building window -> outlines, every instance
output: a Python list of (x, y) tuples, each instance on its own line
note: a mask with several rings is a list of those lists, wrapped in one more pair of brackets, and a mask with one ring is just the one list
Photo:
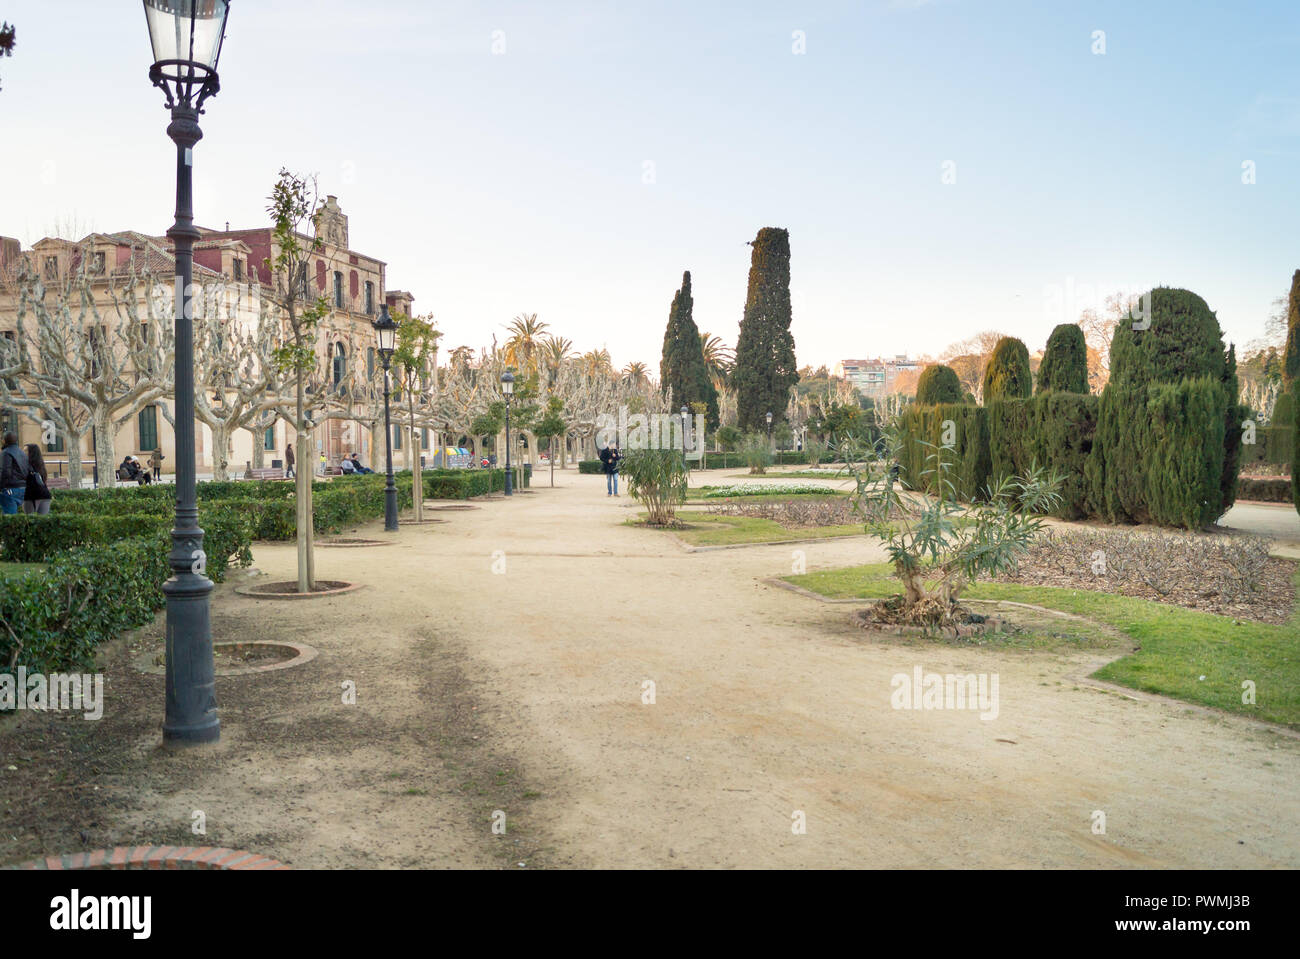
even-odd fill
[(6, 409), (0, 412), (0, 422), (3, 432), (9, 432), (18, 433), (18, 415), (16, 410), (10, 409)]
[(376, 352), (374, 347), (369, 347), (367, 351), (367, 376), (368, 380), (373, 380), (376, 368)]
[(334, 290), (335, 306), (340, 309), (344, 308), (343, 274), (339, 271), (334, 271)]
[(397, 425), (393, 425), (393, 439), (392, 448), (395, 450), (402, 450), (402, 435), (403, 431), (401, 427)]
[(373, 315), (375, 311), (374, 302), (374, 283), (368, 280), (365, 284), (365, 311), (367, 315)]
[(49, 256), (45, 258), (44, 267), (44, 278), (47, 280), (58, 280), (58, 260), (57, 256)]
[(275, 426), (266, 428), (263, 439), (263, 447), (264, 451), (275, 451)]
[(421, 429), (421, 449), (427, 452), (430, 448), (430, 431), (426, 428)]
[(106, 267), (106, 254), (103, 252), (95, 252), (92, 258), (92, 272), (96, 274), (104, 274)]
[(239, 258), (234, 258), (232, 263), (233, 269), (233, 277), (236, 282), (242, 282), (244, 277), (243, 260)]
[(138, 416), (139, 438), (139, 449), (143, 451), (151, 451), (158, 447), (157, 410), (156, 406), (147, 406), (141, 410)]
[(350, 297), (354, 300), (359, 296), (359, 277), (357, 271), (350, 271), (349, 282), (349, 291)]
[(340, 342), (336, 342), (334, 350), (333, 365), (333, 383), (336, 388), (341, 386), (345, 374), (346, 366), (346, 357), (344, 345)]
[(54, 433), (54, 442), (46, 444), (46, 452), (53, 453), (65, 453), (64, 439), (62, 434), (56, 430)]

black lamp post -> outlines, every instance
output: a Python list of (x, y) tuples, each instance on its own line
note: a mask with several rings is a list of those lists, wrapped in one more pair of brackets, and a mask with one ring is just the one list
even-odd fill
[(505, 403), (505, 423), (506, 469), (504, 485), (504, 495), (513, 496), (513, 487), (511, 465), (510, 422), (509, 418), (510, 402), (514, 387), (514, 376), (508, 368), (502, 375), (501, 380), (502, 391)]
[(766, 419), (768, 436), (769, 448), (772, 446), (772, 433), (773, 413), (769, 411), (766, 414)]
[(396, 348), (396, 336), (398, 325), (389, 315), (389, 307), (385, 304), (380, 307), (380, 314), (372, 323), (377, 339), (377, 347), (380, 355), (384, 376), (385, 431), (386, 451), (387, 484), (385, 488), (385, 531), (398, 531), (396, 487), (394, 481), (392, 451), (392, 436), (390, 416), (390, 382), (389, 375), (391, 360)]
[(217, 68), (229, 10), (229, 0), (143, 0), (154, 60), (148, 76), (164, 93), (172, 119), (167, 132), (177, 147), (176, 222), (167, 232), (175, 247), (175, 383), (176, 509), (168, 562), (173, 575), (162, 587), (166, 600), (166, 707), (163, 734), (166, 744), (180, 746), (214, 742), (221, 737), (216, 705), (209, 599), (213, 584), (205, 575), (204, 533), (197, 523), (192, 310), (192, 251), (199, 234), (193, 224), (193, 148), (203, 136), (198, 121), (205, 100), (219, 91)]
[(690, 437), (689, 420), (689, 410), (687, 406), (683, 405), (680, 410), (682, 422), (682, 434), (683, 450), (684, 458), (688, 453), (690, 449), (689, 435)]

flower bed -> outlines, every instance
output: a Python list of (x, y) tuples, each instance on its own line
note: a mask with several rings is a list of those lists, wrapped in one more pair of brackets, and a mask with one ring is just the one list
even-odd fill
[(741, 483), (726, 486), (702, 488), (703, 498), (708, 499), (774, 495), (820, 495), (824, 496), (833, 495), (835, 491), (822, 486), (794, 483)]

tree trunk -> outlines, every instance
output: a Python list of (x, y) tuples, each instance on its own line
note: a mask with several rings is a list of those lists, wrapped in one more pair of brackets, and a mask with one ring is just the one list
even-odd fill
[(411, 420), (412, 448), (413, 507), (414, 521), (418, 524), (423, 522), (422, 507), (422, 502), (420, 450), (416, 445), (416, 428), (414, 424), (414, 410), (412, 402), (409, 408)]
[(229, 479), (228, 463), (227, 459), (229, 448), (229, 430), (224, 422), (218, 422), (218, 424), (210, 427), (212, 434), (213, 476), (215, 481), (225, 481)]
[(96, 411), (93, 418), (94, 426), (94, 453), (101, 486), (112, 487), (116, 485), (115, 438), (110, 415), (107, 411)]
[(256, 425), (248, 428), (253, 440), (252, 447), (252, 466), (257, 469), (265, 468), (265, 456), (264, 443), (265, 427), (259, 429)]
[(67, 453), (69, 486), (72, 490), (80, 489), (83, 479), (82, 461), (84, 432), (74, 434), (69, 431), (65, 431), (64, 446)]

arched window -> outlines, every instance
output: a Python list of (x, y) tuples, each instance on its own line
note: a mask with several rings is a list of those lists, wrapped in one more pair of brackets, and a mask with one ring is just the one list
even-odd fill
[(334, 349), (333, 364), (333, 383), (336, 388), (341, 386), (345, 374), (346, 366), (346, 356), (344, 344), (341, 342), (337, 342)]

